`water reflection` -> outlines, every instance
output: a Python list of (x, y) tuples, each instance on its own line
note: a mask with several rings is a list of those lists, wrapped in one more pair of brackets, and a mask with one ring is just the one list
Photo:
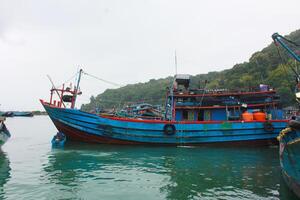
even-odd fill
[(72, 143), (68, 143), (64, 149), (52, 150), (48, 157), (48, 162), (44, 167), (49, 183), (61, 186), (59, 190), (69, 193), (69, 198), (87, 198), (91, 195), (98, 195), (98, 197), (120, 197), (132, 199), (199, 199), (197, 198), (206, 199), (216, 198), (227, 199), (268, 199), (270, 198), (291, 199), (295, 197), (289, 194), (281, 179), (278, 158), (277, 148), (261, 148), (257, 149), (251, 148), (223, 148), (201, 147), (194, 148), (172, 147), (141, 147), (98, 145)]
[(187, 150), (185, 149), (178, 153), (176, 157), (170, 157), (166, 165), (170, 169), (170, 184), (169, 184), (161, 189), (168, 191), (168, 199), (192, 199), (196, 197), (211, 197), (228, 199), (229, 198), (244, 198), (255, 199), (259, 197), (278, 196), (278, 176), (273, 177), (278, 174), (278, 169), (275, 164), (277, 155), (274, 151), (267, 149), (256, 150), (252, 149), (217, 148), (199, 148), (197, 149)]
[(3, 199), (4, 199), (5, 194), (4, 187), (6, 183), (7, 183), (10, 178), (10, 170), (11, 172), (10, 164), (9, 160), (5, 152), (3, 152), (0, 148), (0, 198)]

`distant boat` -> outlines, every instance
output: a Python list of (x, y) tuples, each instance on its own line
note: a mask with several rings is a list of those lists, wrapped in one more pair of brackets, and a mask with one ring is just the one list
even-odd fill
[[(189, 89), (190, 76), (186, 75), (175, 75), (173, 85), (166, 95), (165, 114), (161, 119), (144, 119), (139, 117), (135, 118), (112, 116), (107, 116), (90, 113), (75, 109), (75, 105), (76, 99), (79, 94), (79, 82), (82, 70), (80, 70), (77, 86), (73, 89), (67, 88), (57, 89), (53, 86), (51, 93), (50, 102), (40, 100), (49, 116), (58, 130), (64, 133), (68, 139), (73, 140), (96, 143), (121, 144), (184, 145), (197, 145), (219, 143), (259, 145), (267, 145), (276, 143), (276, 137), (282, 129), (286, 127), (288, 121), (283, 118), (283, 112), (280, 106), (279, 97), (274, 89), (268, 88), (259, 88), (255, 91), (230, 91), (226, 89), (221, 90)], [(58, 95), (59, 100), (54, 100), (54, 94)], [(66, 107), (69, 103), (70, 107)]]
[(298, 120), (291, 120), (289, 123), (289, 127), (281, 131), (280, 135), (278, 137), (280, 144), (279, 156), (280, 158), (280, 164), (282, 171), (283, 176), (285, 181), (290, 189), (300, 198), (300, 153), (299, 155), (300, 149), (300, 121)]
[(14, 113), (10, 111), (9, 111), (2, 113), (2, 115), (0, 116), (7, 117), (13, 117), (14, 115)]
[(13, 111), (13, 116), (26, 117), (32, 117), (33, 115), (33, 113), (32, 112), (20, 111)]
[(2, 146), (10, 137), (11, 136), (5, 124), (4, 123), (5, 119), (6, 118), (2, 117), (0, 119), (0, 146)]
[(33, 113), (32, 112), (22, 111), (9, 111), (5, 112), (0, 112), (0, 116), (7, 117), (16, 117), (14, 116), (19, 117), (32, 117), (33, 115)]

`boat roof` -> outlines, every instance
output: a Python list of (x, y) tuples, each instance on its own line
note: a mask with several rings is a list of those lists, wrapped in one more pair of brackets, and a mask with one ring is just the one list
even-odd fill
[(189, 80), (190, 79), (190, 75), (188, 74), (179, 74), (175, 75), (176, 80), (179, 79)]

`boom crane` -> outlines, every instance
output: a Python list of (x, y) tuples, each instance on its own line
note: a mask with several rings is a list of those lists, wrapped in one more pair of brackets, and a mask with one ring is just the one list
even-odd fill
[(276, 46), (278, 46), (279, 43), (288, 53), (289, 55), (290, 56), (299, 62), (300, 62), (300, 56), (295, 53), (287, 44), (288, 43), (290, 43), (298, 47), (300, 47), (300, 45), (284, 37), (277, 33), (275, 33), (272, 35), (272, 39), (273, 39)]
[[(276, 46), (280, 45), (281, 46), (286, 50), (289, 56), (293, 58), (298, 62), (300, 63), (300, 57), (294, 50), (289, 47), (287, 43), (291, 44), (297, 47), (300, 47), (300, 45), (292, 41), (277, 33), (275, 33), (272, 35), (272, 39), (273, 39)], [(296, 76), (297, 81), (297, 85), (295, 89), (295, 93), (297, 102), (300, 104), (300, 76), (297, 71), (293, 68), (291, 67)]]

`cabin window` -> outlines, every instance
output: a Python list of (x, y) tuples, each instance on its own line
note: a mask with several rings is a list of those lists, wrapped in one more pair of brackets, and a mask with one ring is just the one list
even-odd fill
[(183, 102), (183, 98), (179, 98), (178, 97), (177, 102)]
[(211, 120), (211, 111), (209, 110), (204, 110), (204, 120), (207, 121)]
[(178, 110), (176, 110), (176, 116), (175, 117), (176, 121), (181, 121), (182, 119), (182, 111)]
[(184, 120), (188, 120), (188, 111), (184, 110), (183, 109), (182, 116), (183, 121)]
[(182, 119), (185, 121), (194, 121), (194, 111), (189, 111), (183, 110), (182, 115)]
[(203, 121), (204, 119), (204, 112), (205, 111), (202, 110), (198, 111), (197, 121), (198, 120), (199, 121)]
[(240, 112), (238, 110), (234, 109), (230, 109), (229, 111), (228, 109), (227, 116), (228, 120), (239, 120), (240, 118)]
[(189, 111), (188, 114), (188, 120), (190, 121), (194, 121), (194, 111)]

